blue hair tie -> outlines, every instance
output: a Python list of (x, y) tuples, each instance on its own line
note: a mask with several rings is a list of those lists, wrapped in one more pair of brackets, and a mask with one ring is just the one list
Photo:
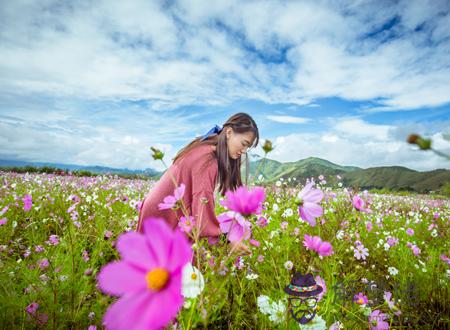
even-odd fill
[(210, 129), (207, 133), (203, 135), (201, 140), (199, 141), (204, 141), (206, 139), (210, 136), (214, 134), (218, 134), (222, 131), (222, 127), (215, 125), (214, 127)]

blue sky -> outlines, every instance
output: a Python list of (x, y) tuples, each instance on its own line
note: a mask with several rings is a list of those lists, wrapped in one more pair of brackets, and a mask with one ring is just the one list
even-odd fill
[(0, 13), (0, 158), (142, 169), (149, 167), (162, 168), (150, 158), (149, 147), (156, 146), (166, 151), (168, 161), (183, 146), (216, 124), (222, 125), (231, 114), (242, 111), (251, 114), (258, 124), (261, 137), (273, 140), (277, 148), (269, 157), (281, 161), (294, 161), (312, 156), (324, 158), (338, 164), (364, 167), (398, 165), (420, 170), (450, 167), (449, 162), (429, 152), (419, 152), (404, 141), (409, 133), (418, 133), (432, 138), (435, 149), (450, 153), (450, 142), (443, 137), (450, 132), (450, 3), (446, 1), (243, 1), (76, 1), (12, 1), (2, 4)]

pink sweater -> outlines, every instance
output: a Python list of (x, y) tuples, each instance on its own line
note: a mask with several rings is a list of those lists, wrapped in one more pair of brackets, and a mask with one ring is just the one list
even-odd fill
[(175, 187), (172, 177), (173, 175), (179, 187), (180, 183), (185, 183), (185, 190), (183, 198), (184, 203), (190, 215), (194, 216), (197, 223), (201, 225), (200, 237), (216, 237), (221, 234), (218, 221), (215, 214), (215, 208), (214, 193), (218, 170), (217, 160), (212, 156), (216, 146), (202, 145), (192, 150), (181, 159), (176, 164), (172, 164), (156, 184), (154, 188), (148, 193), (143, 202), (139, 213), (138, 232), (143, 232), (142, 222), (149, 217), (162, 217), (174, 229), (178, 224), (178, 220), (183, 214), (181, 210), (174, 211), (170, 209), (166, 210), (159, 210), (158, 204), (163, 202), (164, 198), (169, 195), (173, 195)]

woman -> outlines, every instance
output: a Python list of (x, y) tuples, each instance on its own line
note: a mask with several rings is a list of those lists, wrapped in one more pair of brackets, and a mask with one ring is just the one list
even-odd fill
[[(247, 113), (237, 113), (229, 118), (222, 127), (216, 126), (203, 136), (195, 139), (189, 144), (178, 152), (173, 163), (146, 197), (140, 209), (138, 226), (137, 231), (142, 232), (145, 219), (152, 217), (164, 218), (173, 229), (178, 225), (179, 220), (183, 215), (182, 210), (160, 209), (159, 204), (163, 202), (165, 197), (174, 194), (174, 189), (184, 184), (184, 191), (182, 199), (183, 204), (190, 215), (194, 217), (195, 224), (199, 229), (199, 237), (206, 237), (217, 238), (221, 233), (215, 211), (214, 193), (217, 187), (222, 197), (227, 190), (233, 190), (242, 185), (241, 172), (241, 158), (250, 147), (256, 147), (259, 141), (259, 132), (255, 122)], [(232, 243), (231, 249), (240, 253), (249, 253), (248, 247), (240, 242)], [(246, 162), (248, 168), (248, 157)]]

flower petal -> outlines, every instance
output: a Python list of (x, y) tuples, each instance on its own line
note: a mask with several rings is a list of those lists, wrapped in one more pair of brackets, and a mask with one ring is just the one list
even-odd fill
[(138, 268), (124, 261), (119, 261), (117, 262), (113, 262), (108, 264), (103, 267), (97, 277), (99, 286), (102, 291), (108, 294), (118, 296), (135, 292), (142, 290), (146, 290), (147, 287), (145, 279), (145, 272)]
[(156, 255), (152, 253), (152, 251), (150, 248), (144, 235), (136, 232), (127, 232), (119, 236), (116, 247), (120, 254), (123, 259), (131, 264), (141, 268), (144, 272), (156, 266), (158, 261)]

